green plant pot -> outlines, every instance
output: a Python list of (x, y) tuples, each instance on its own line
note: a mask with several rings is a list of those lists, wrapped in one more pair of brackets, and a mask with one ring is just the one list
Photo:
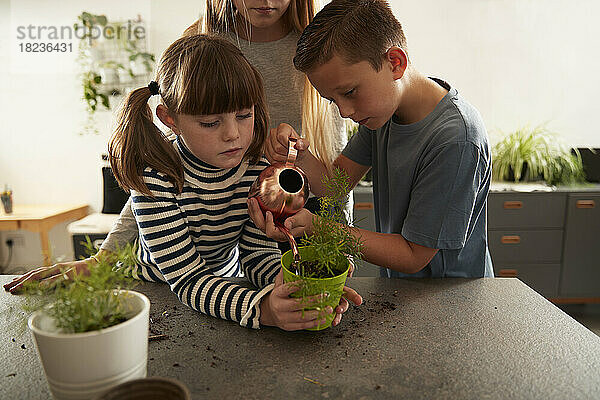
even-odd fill
[[(350, 265), (348, 262), (344, 272), (334, 277), (328, 278), (308, 278), (300, 276), (292, 272), (288, 268), (293, 260), (291, 249), (283, 254), (281, 260), (284, 282), (290, 282), (301, 281), (301, 288), (290, 296), (296, 298), (304, 298), (325, 293), (330, 294), (319, 303), (308, 306), (303, 310), (325, 309), (325, 307), (330, 306), (335, 310), (339, 303), (346, 280)], [(306, 330), (317, 331), (330, 327), (335, 315), (335, 313), (323, 315), (326, 322), (315, 327)], [(308, 247), (299, 247), (299, 251), (302, 259), (308, 261), (314, 260), (315, 258), (312, 248)]]

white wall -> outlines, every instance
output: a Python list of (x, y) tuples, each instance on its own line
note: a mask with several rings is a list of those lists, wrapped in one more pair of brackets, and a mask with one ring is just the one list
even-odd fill
[[(0, 189), (9, 184), (13, 190), (15, 203), (30, 204), (89, 204), (93, 212), (102, 209), (101, 155), (106, 149), (111, 123), (111, 113), (103, 111), (98, 113), (99, 135), (79, 136), (85, 117), (76, 68), (57, 69), (55, 64), (49, 62), (48, 54), (38, 54), (27, 74), (15, 67), (14, 47), (18, 44), (15, 40), (17, 25), (71, 25), (83, 10), (107, 15), (109, 19), (135, 18), (139, 12), (149, 23), (149, 47), (157, 56), (191, 24), (198, 18), (200, 1), (167, 2), (158, 0), (112, 1), (73, 0), (61, 1), (59, 8), (55, 2), (36, 0), (0, 1), (0, 132)], [(13, 232), (0, 232), (0, 266), (8, 258), (5, 238), (16, 234), (24, 237), (25, 247), (15, 249), (9, 271), (13, 272), (24, 267), (40, 264), (42, 260), (38, 234), (23, 231)], [(54, 257), (69, 259), (73, 257), (70, 240), (66, 232), (66, 224), (61, 224), (50, 232)], [(53, 73), (42, 73), (46, 66)]]
[(568, 1), (564, 0), (393, 0), (392, 6), (397, 17), (404, 26), (412, 61), (422, 72), (442, 77), (459, 89), (460, 93), (480, 110), (492, 139), (496, 139), (499, 132), (508, 132), (526, 124), (533, 126), (544, 123), (573, 146), (600, 146), (600, 133), (596, 121), (599, 107), (595, 102), (595, 93), (600, 85), (600, 25), (597, 20), (600, 15), (600, 2), (593, 0)]
[[(600, 146), (600, 136), (594, 120), (599, 107), (594, 103), (593, 91), (600, 86), (600, 24), (595, 23), (600, 12), (600, 2), (592, 0), (569, 1), (564, 0), (393, 0), (392, 6), (407, 35), (411, 60), (423, 72), (446, 79), (480, 110), (492, 137), (499, 131), (509, 131), (523, 125), (546, 123), (573, 146)], [(58, 3), (39, 0), (0, 1), (0, 186), (8, 182), (14, 191), (14, 201), (22, 204), (87, 203), (97, 212), (101, 207), (100, 154), (105, 150), (110, 130), (111, 113), (101, 112), (98, 119), (100, 135), (78, 136), (84, 117), (77, 76), (71, 59), (58, 70), (43, 53), (15, 71), (15, 19), (26, 18), (28, 24), (71, 24), (82, 10), (105, 14), (110, 18), (135, 17), (139, 12), (149, 23), (149, 48), (157, 55), (197, 18), (204, 0), (105, 1), (69, 0)], [(25, 236), (26, 246), (15, 254), (11, 267), (34, 265), (42, 260), (36, 234), (16, 232)], [(68, 236), (63, 225), (52, 231), (55, 256), (72, 257)], [(0, 233), (0, 265), (6, 257), (5, 233)], [(42, 73), (45, 67), (53, 73)]]

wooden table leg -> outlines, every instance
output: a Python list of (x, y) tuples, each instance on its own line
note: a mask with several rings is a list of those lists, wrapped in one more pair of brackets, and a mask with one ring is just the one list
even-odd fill
[(51, 257), (49, 241), (49, 237), (48, 233), (45, 229), (41, 229), (39, 233), (40, 233), (41, 244), (42, 252), (44, 260), (44, 265), (46, 266), (51, 265)]

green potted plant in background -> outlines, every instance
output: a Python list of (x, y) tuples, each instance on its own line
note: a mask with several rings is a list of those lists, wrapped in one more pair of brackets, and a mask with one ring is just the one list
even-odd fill
[(86, 122), (81, 133), (98, 133), (95, 123), (94, 115), (98, 107), (101, 105), (109, 111), (110, 105), (109, 95), (101, 90), (102, 78), (99, 71), (95, 68), (94, 64), (95, 60), (99, 59), (103, 56), (92, 39), (92, 26), (105, 27), (107, 24), (107, 18), (103, 15), (95, 15), (84, 11), (78, 17), (79, 22), (74, 25), (76, 31), (80, 29), (79, 23), (84, 31), (79, 42), (77, 59), (80, 69), (80, 75), (82, 91), (82, 98), (85, 102), (85, 107), (87, 114)]
[(543, 126), (532, 128), (521, 128), (505, 136), (492, 148), (493, 168), (493, 179), (499, 181), (535, 181), (542, 180), (551, 185), (563, 185), (586, 182), (580, 154), (577, 150), (573, 150), (559, 139), (556, 134), (549, 131)]
[[(128, 275), (128, 267), (134, 259), (131, 245), (115, 253), (98, 259), (98, 263), (86, 273), (77, 273), (72, 276), (57, 280), (48, 285), (40, 282), (27, 283), (24, 288), (26, 299), (26, 311), (33, 312), (28, 319), (28, 326), (31, 332), (53, 396), (58, 399), (94, 398), (113, 386), (132, 379), (145, 377), (147, 368), (147, 339), (149, 324), (149, 302), (145, 295), (131, 290), (135, 282)], [(118, 268), (114, 268), (117, 263), (123, 264)]]
[[(343, 293), (343, 288), (351, 265), (349, 260), (358, 260), (361, 256), (362, 241), (352, 234), (351, 229), (346, 223), (343, 212), (349, 190), (347, 175), (339, 169), (335, 169), (331, 178), (325, 177), (323, 181), (327, 195), (320, 198), (320, 209), (313, 221), (313, 233), (309, 236), (305, 235), (301, 242), (299, 249), (301, 260), (298, 264), (293, 263), (293, 256), (291, 250), (285, 253), (281, 260), (285, 282), (299, 282), (300, 289), (291, 296), (302, 299), (304, 310), (315, 310), (323, 311), (321, 318), (327, 321), (309, 330), (321, 330), (330, 326), (336, 314), (324, 314), (325, 307), (330, 306), (335, 310)], [(317, 301), (308, 301), (316, 295)]]
[[(131, 88), (146, 84), (154, 67), (155, 56), (143, 50), (145, 46), (145, 38), (132, 37), (121, 32), (132, 30), (130, 26), (124, 30), (125, 25), (133, 23), (139, 25), (143, 23), (140, 16), (136, 21), (118, 22), (110, 22), (105, 15), (97, 15), (84, 11), (78, 17), (78, 22), (74, 25), (75, 30), (84, 29), (79, 44), (77, 60), (79, 65), (82, 91), (87, 117), (82, 133), (98, 133), (94, 116), (97, 111), (101, 109), (110, 110), (113, 98), (127, 93)], [(93, 37), (93, 27), (101, 28), (107, 37)]]

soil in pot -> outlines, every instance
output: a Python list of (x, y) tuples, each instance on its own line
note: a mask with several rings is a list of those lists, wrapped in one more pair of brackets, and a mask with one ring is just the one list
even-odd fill
[(332, 278), (339, 275), (345, 271), (333, 270), (333, 274), (328, 271), (323, 269), (316, 261), (306, 260), (301, 260), (299, 264), (296, 269), (291, 269), (294, 265), (293, 263), (290, 267), (290, 272), (292, 272), (299, 276), (311, 278), (320, 279)]

